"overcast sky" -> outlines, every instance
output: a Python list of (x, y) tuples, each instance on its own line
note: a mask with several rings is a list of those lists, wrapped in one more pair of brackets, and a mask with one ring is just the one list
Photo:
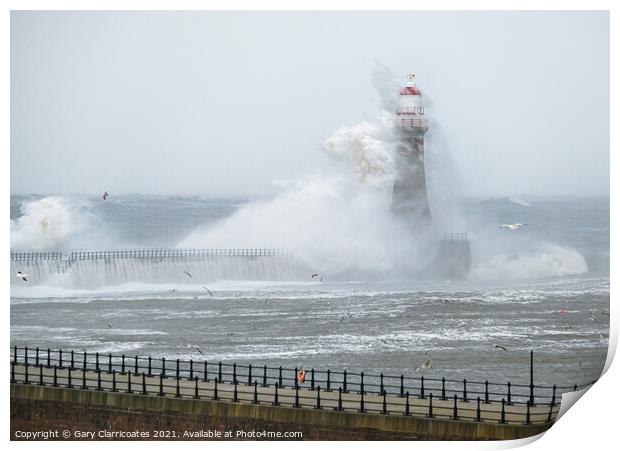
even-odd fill
[(323, 169), (331, 164), (320, 145), (336, 128), (374, 118), (380, 111), (380, 100), (372, 85), (371, 75), (375, 59), (402, 76), (414, 70), (418, 85), (430, 101), (429, 112), (435, 125), (432, 139), (450, 151), (466, 193), (471, 195), (562, 194), (608, 195), (609, 189), (609, 20), (607, 12), (322, 13), (222, 12), (160, 13), (94, 12), (12, 12), (11, 21), (11, 193), (97, 193), (208, 194), (234, 196), (268, 195), (276, 189), (272, 182)]

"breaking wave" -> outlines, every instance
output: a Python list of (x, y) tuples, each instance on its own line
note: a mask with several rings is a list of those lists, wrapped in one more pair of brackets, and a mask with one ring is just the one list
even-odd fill
[(588, 270), (588, 266), (583, 255), (574, 249), (548, 243), (543, 243), (525, 248), (512, 253), (501, 253), (483, 261), (473, 267), (470, 275), (472, 279), (493, 280), (530, 279), (585, 274)]

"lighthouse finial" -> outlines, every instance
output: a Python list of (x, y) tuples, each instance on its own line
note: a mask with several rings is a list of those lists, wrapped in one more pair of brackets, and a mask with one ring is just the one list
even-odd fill
[(408, 74), (407, 78), (410, 83), (413, 83), (415, 79), (415, 73), (411, 73), (409, 74)]

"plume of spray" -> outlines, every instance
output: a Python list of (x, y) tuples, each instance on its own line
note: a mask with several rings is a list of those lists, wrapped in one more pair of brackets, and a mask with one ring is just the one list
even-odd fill
[(413, 235), (406, 225), (397, 220), (390, 211), (393, 182), (396, 174), (395, 149), (399, 139), (394, 126), (394, 114), (399, 87), (397, 77), (386, 67), (376, 63), (372, 80), (381, 100), (382, 111), (374, 120), (339, 128), (325, 140), (323, 148), (336, 164), (329, 173), (310, 175), (288, 184), (282, 192), (271, 200), (253, 203), (243, 207), (223, 222), (196, 230), (178, 244), (179, 247), (266, 247), (291, 248), (312, 267), (332, 275), (395, 275), (395, 270), (416, 263), (406, 271), (419, 271), (428, 263), (422, 256), (430, 238), (426, 231)]
[(56, 196), (50, 196), (24, 203), (21, 207), (22, 215), (15, 220), (11, 220), (11, 249), (46, 250), (61, 250), (73, 248), (99, 248), (111, 239), (109, 230), (105, 232), (97, 226), (99, 222), (97, 217), (91, 212), (87, 201), (78, 199)]

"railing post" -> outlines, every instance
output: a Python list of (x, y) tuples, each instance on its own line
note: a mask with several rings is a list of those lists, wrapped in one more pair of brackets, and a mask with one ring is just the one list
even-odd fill
[(144, 372), (142, 372), (142, 394), (145, 395), (147, 394), (146, 383), (146, 377)]
[(295, 408), (299, 408), (300, 407), (299, 400), (299, 387), (297, 384), (295, 387), (295, 402), (294, 406)]
[(530, 405), (534, 406), (534, 392), (533, 371), (533, 350), (531, 350), (530, 353), (530, 397), (529, 401)]
[(125, 374), (125, 354), (122, 354), (121, 357), (122, 361), (121, 362), (121, 374)]
[(178, 380), (180, 376), (180, 361), (177, 357), (176, 362), (176, 379)]
[(248, 380), (246, 385), (249, 386), (253, 385), (252, 384), (252, 366), (250, 363), (248, 366)]
[(99, 371), (100, 370), (99, 365), (99, 354), (97, 351), (95, 355), (96, 357), (96, 371)]
[(480, 406), (481, 400), (479, 396), (477, 398), (477, 405), (476, 416), (476, 420), (474, 421), (480, 422), (481, 420), (481, 411)]
[(469, 401), (467, 397), (467, 389), (466, 387), (467, 383), (466, 379), (463, 379), (463, 402), (467, 402)]
[(132, 372), (130, 371), (128, 371), (127, 376), (128, 376), (127, 383), (127, 393), (132, 393), (132, 382), (131, 378)]
[[(74, 362), (74, 352), (73, 349), (70, 353), (70, 369), (73, 370), (75, 369)], [(37, 355), (38, 353), (38, 347), (37, 349)], [(38, 360), (38, 354), (37, 356), (37, 362)]]
[(99, 369), (96, 370), (97, 374), (97, 391), (101, 391), (102, 390), (101, 383), (101, 370)]
[(40, 348), (36, 347), (35, 352), (35, 365), (39, 366), (39, 349)]
[(400, 380), (400, 390), (399, 397), (403, 397), (404, 395), (404, 377), (401, 373)]
[(446, 400), (445, 382), (445, 378), (443, 376), (442, 378), (442, 394), (441, 398), (442, 400)]
[(550, 405), (549, 413), (548, 415), (547, 422), (550, 422), (551, 420), (553, 408), (555, 404), (556, 392), (556, 385), (554, 385), (553, 388), (552, 399)]
[(221, 360), (218, 364), (218, 382), (222, 383), (222, 363)]
[(278, 385), (275, 385), (274, 398), (274, 400), (272, 404), (275, 406), (277, 406), (279, 405), (278, 396)]
[(62, 369), (63, 368), (62, 353), (62, 349), (59, 349), (59, 357), (58, 364), (57, 366)]
[(175, 396), (178, 398), (180, 398), (180, 381), (179, 377), (177, 377), (175, 378), (176, 382), (176, 391)]
[(505, 400), (506, 399), (502, 398), (502, 405), (500, 417), (500, 424), (504, 424), (506, 423), (505, 414)]
[(15, 383), (15, 362), (13, 362), (15, 361), (11, 362), (11, 383)]
[(28, 364), (28, 347), (26, 347), (28, 346), (24, 347), (24, 362), (27, 366)]
[(404, 414), (405, 416), (409, 416), (410, 414), (409, 393), (409, 391), (407, 391), (406, 394), (406, 399), (405, 410)]
[[(28, 385), (31, 382), (28, 379), (28, 364), (26, 363), (24, 367), (24, 384)], [(54, 368), (56, 368), (55, 366)]]
[(342, 403), (342, 387), (339, 387), (338, 390), (339, 391), (338, 402), (337, 411), (341, 411), (343, 410)]
[(160, 373), (159, 382), (159, 391), (158, 396), (164, 396), (163, 385), (163, 380), (164, 376), (163, 373)]
[(331, 372), (329, 368), (327, 371), (327, 382), (326, 380), (327, 386), (326, 391), (329, 392), (331, 392), (331, 385), (330, 376)]
[(453, 414), (452, 419), (454, 420), (458, 420), (458, 411), (457, 402), (458, 398), (457, 394), (454, 394)]
[(218, 400), (218, 378), (214, 379), (214, 389), (213, 400), (216, 401)]
[(433, 395), (431, 392), (429, 395), (429, 405), (428, 418), (432, 418), (434, 417), (433, 412), (433, 404), (432, 406)]
[(138, 374), (139, 372), (139, 363), (138, 361), (139, 359), (137, 355), (135, 357), (134, 370), (134, 374)]
[(233, 384), (234, 384), (233, 401), (234, 402), (238, 402), (238, 389), (237, 387), (238, 383), (236, 378), (235, 377)]
[(17, 346), (14, 346), (13, 362), (16, 363), (17, 363)]
[[(54, 387), (58, 387), (57, 378), (57, 366), (54, 366), (53, 369), (53, 385)], [(26, 370), (28, 367), (29, 366), (26, 366)], [(27, 373), (26, 371), (26, 377), (27, 375)], [(26, 379), (27, 382), (27, 377), (26, 378)]]
[(364, 391), (364, 375), (363, 370), (360, 374), (360, 392), (362, 395), (363, 397)]
[(526, 418), (525, 423), (526, 425), (530, 425), (531, 424), (530, 417), (530, 406), (529, 401), (526, 406)]
[(298, 388), (298, 369), (299, 368), (295, 367), (294, 372), (294, 387), (297, 388)]
[(43, 376), (43, 366), (39, 366), (39, 385), (44, 385)]
[(192, 380), (194, 379), (193, 374), (193, 359), (190, 359), (189, 363), (190, 367), (189, 372), (189, 379)]
[(509, 381), (507, 384), (508, 393), (507, 391), (507, 405), (512, 405), (511, 396), (511, 384)]
[(489, 402), (489, 397), (488, 384), (489, 386), (488, 380), (485, 380), (485, 404), (488, 404)]
[(49, 368), (51, 365), (51, 351), (49, 347), (47, 350), (47, 365), (45, 365)]
[(360, 393), (360, 405), (359, 412), (361, 413), (365, 413), (364, 398), (364, 394), (363, 389)]
[(383, 395), (384, 391), (384, 376), (382, 372), (380, 375), (380, 384), (379, 395)]
[(348, 371), (344, 370), (343, 375), (343, 391), (344, 393), (348, 393), (347, 386), (347, 372)]
[(384, 390), (383, 397), (382, 409), (381, 413), (383, 414), (387, 414), (387, 406), (386, 393)]
[(425, 399), (424, 386), (424, 376), (421, 376), (420, 381), (421, 379), (421, 384), (420, 399)]
[(314, 390), (315, 388), (315, 371), (313, 367), (311, 370), (311, 390)]
[(165, 364), (166, 360), (165, 357), (162, 357), (162, 370), (160, 374), (161, 376), (165, 378), (166, 377), (165, 368)]
[(86, 370), (83, 370), (82, 373), (82, 388), (83, 390), (87, 390), (86, 375)]
[(151, 377), (152, 375), (152, 358), (150, 355), (148, 358), (148, 376)]
[(258, 399), (257, 386), (258, 385), (256, 379), (254, 382), (254, 391), (253, 404), (257, 404), (258, 403)]
[(316, 404), (315, 408), (317, 409), (321, 409), (320, 395), (321, 389), (320, 384), (317, 388), (317, 393)]
[(281, 389), (283, 387), (282, 384), (282, 368), (280, 365), (279, 369), (278, 384), (278, 385)]
[(267, 367), (268, 366), (264, 365), (263, 372), (263, 378), (262, 387), (267, 387)]
[(208, 363), (205, 359), (204, 364), (203, 377), (203, 381), (208, 382)]
[(116, 382), (116, 369), (112, 370), (112, 392), (116, 392), (117, 391)]
[(233, 363), (233, 384), (237, 385), (237, 378), (236, 363)]

